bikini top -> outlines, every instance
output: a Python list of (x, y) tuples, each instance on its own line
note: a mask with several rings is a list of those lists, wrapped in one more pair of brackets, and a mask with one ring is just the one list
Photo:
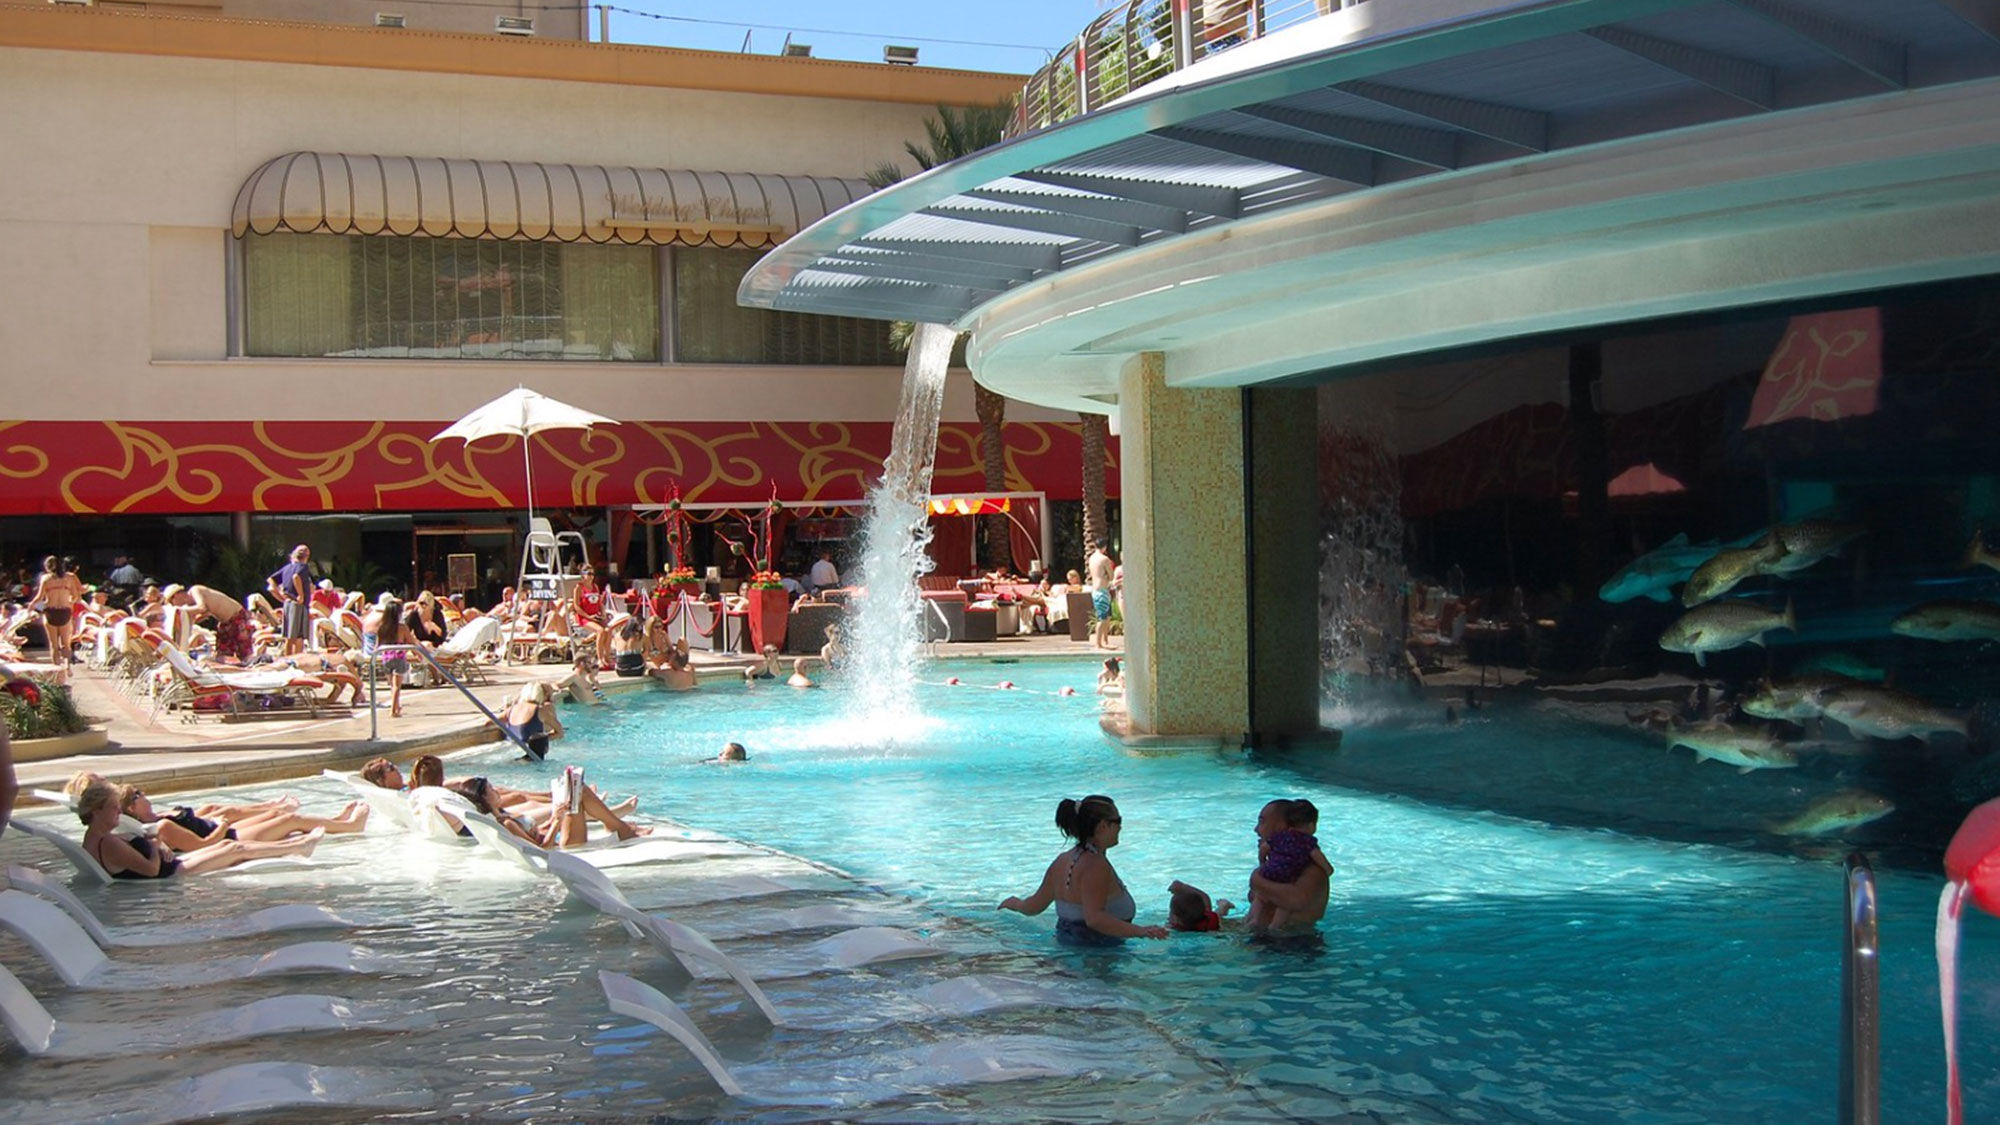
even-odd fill
[[(1123, 882), (1114, 875), (1115, 889), (1107, 897), (1104, 908), (1107, 914), (1121, 921), (1131, 922), (1136, 914), (1136, 903)], [(1081, 903), (1059, 899), (1054, 902), (1058, 921), (1082, 921), (1085, 912)], [(1086, 844), (1076, 849), (1066, 870), (1063, 886), (1065, 891), (1070, 889), (1076, 865), (1086, 850), (1095, 851)]]
[[(180, 860), (176, 858), (161, 864), (157, 872), (151, 875), (131, 870), (111, 871), (102, 854), (102, 843), (108, 836), (100, 839), (97, 851), (92, 855), (114, 878), (135, 880), (165, 878), (172, 876), (178, 871)], [(134, 835), (125, 841), (143, 857), (151, 859), (154, 854), (152, 841), (143, 835)]]

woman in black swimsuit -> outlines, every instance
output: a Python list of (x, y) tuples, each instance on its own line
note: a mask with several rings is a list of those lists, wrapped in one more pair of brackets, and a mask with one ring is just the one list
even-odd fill
[(253, 860), (291, 855), (310, 855), (325, 833), (319, 829), (283, 842), (252, 842), (228, 840), (178, 856), (167, 845), (140, 835), (122, 837), (115, 834), (120, 816), (116, 787), (106, 780), (86, 784), (76, 803), (79, 818), (87, 827), (82, 847), (115, 879), (168, 878), (178, 873), (195, 874), (218, 870)]
[(227, 840), (278, 841), (322, 828), (327, 834), (348, 834), (365, 830), (369, 807), (363, 802), (352, 802), (336, 817), (315, 817), (288, 809), (272, 809), (241, 818), (218, 814), (204, 815), (193, 807), (177, 806), (166, 816), (159, 815), (142, 789), (129, 785), (120, 785), (117, 794), (122, 813), (143, 825), (159, 825), (155, 831), (159, 839), (180, 852), (190, 851)]

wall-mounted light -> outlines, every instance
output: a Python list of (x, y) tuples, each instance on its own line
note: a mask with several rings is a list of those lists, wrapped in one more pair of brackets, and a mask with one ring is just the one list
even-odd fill
[(895, 45), (885, 45), (883, 52), (883, 61), (888, 64), (901, 65), (916, 65), (918, 60), (918, 48), (913, 46)]

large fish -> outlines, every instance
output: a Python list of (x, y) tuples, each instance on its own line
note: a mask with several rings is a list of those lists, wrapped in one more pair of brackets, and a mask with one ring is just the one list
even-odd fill
[(1837, 555), (1844, 546), (1867, 532), (1865, 525), (1813, 519), (1779, 525), (1770, 530), (1770, 538), (1782, 545), (1784, 551), (1762, 574), (1790, 575), (1808, 568), (1828, 556)]
[(1668, 747), (1685, 746), (1695, 751), (1697, 761), (1714, 760), (1736, 766), (1743, 772), (1759, 769), (1795, 768), (1798, 764), (1797, 751), (1760, 728), (1734, 726), (1728, 723), (1711, 721), (1691, 725), (1669, 732)]
[(1968, 719), (1932, 705), (1914, 695), (1886, 687), (1861, 685), (1836, 690), (1826, 695), (1822, 704), (1824, 715), (1842, 724), (1854, 735), (1892, 740), (1914, 737), (1927, 742), (1936, 733), (1968, 734)]
[(1852, 652), (1841, 650), (1829, 650), (1814, 654), (1794, 665), (1793, 672), (1801, 674), (1830, 674), (1868, 682), (1881, 683), (1887, 680), (1887, 669)]
[(1866, 824), (1885, 817), (1895, 810), (1894, 802), (1868, 790), (1844, 789), (1814, 803), (1797, 816), (1771, 826), (1771, 831), (1776, 834), (1800, 836), (1817, 836)]
[(1773, 535), (1750, 547), (1724, 550), (1694, 571), (1683, 590), (1681, 598), (1683, 604), (1692, 607), (1712, 600), (1727, 592), (1744, 579), (1760, 574), (1776, 573), (1775, 567), (1784, 559), (1786, 549), (1777, 536)]
[(1803, 676), (1778, 682), (1765, 681), (1756, 692), (1743, 700), (1740, 705), (1744, 712), (1758, 718), (1792, 720), (1816, 718), (1822, 715), (1826, 699), (1831, 693), (1847, 687), (1861, 686), (1859, 681), (1836, 675)]
[(2000, 571), (2000, 557), (1986, 549), (1982, 533), (1975, 535), (1968, 546), (1961, 565), (1967, 569), (1983, 566)]
[(1668, 651), (1694, 654), (1699, 665), (1705, 666), (1707, 653), (1731, 649), (1746, 643), (1763, 644), (1762, 634), (1773, 629), (1795, 630), (1796, 622), (1792, 605), (1788, 602), (1781, 613), (1741, 601), (1730, 601), (1701, 606), (1684, 615), (1667, 628), (1660, 640), (1660, 647)]
[(1611, 577), (1600, 589), (1600, 599), (1609, 603), (1620, 603), (1643, 597), (1658, 602), (1672, 602), (1672, 588), (1687, 580), (1696, 570), (1723, 549), (1717, 542), (1691, 546), (1685, 532), (1678, 534), (1659, 547), (1634, 560)]
[(1937, 641), (1990, 640), (2000, 639), (2000, 604), (1982, 601), (1962, 600), (1943, 600), (1924, 603), (1894, 618), (1890, 631), (1900, 635)]

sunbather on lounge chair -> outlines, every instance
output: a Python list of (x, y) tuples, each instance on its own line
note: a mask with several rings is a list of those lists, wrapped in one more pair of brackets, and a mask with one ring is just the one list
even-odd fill
[[(360, 774), (363, 779), (381, 788), (402, 791), (427, 786), (446, 787), (442, 760), (433, 755), (424, 755), (414, 761), (407, 783), (402, 772), (386, 758), (376, 758), (365, 764)], [(539, 823), (548, 816), (549, 794), (544, 791), (531, 791), (490, 784), (489, 790), (501, 808), (507, 811), (528, 815)], [(636, 812), (639, 802), (637, 796), (628, 797), (614, 806), (604, 803), (602, 792), (592, 787), (585, 802), (604, 805), (610, 813), (621, 817)]]
[(588, 841), (588, 822), (594, 818), (621, 840), (650, 834), (651, 829), (634, 826), (611, 811), (589, 787), (583, 784), (581, 768), (569, 766), (560, 790), (568, 799), (561, 808), (551, 808), (547, 816), (540, 820), (518, 810), (527, 806), (503, 807), (496, 799), (492, 786), (485, 777), (476, 777), (450, 784), (448, 788), (463, 795), (481, 811), (492, 817), (511, 833), (540, 847), (578, 847)]
[(296, 855), (311, 855), (325, 833), (318, 828), (305, 835), (282, 842), (225, 841), (178, 856), (167, 845), (142, 836), (120, 837), (115, 833), (120, 818), (115, 787), (101, 780), (85, 787), (79, 799), (77, 814), (87, 827), (82, 846), (114, 879), (169, 878), (179, 873), (198, 874), (226, 868), (253, 860)]
[(335, 817), (306, 816), (290, 810), (270, 810), (237, 820), (204, 817), (188, 806), (176, 806), (168, 817), (159, 816), (146, 794), (136, 786), (118, 785), (120, 812), (143, 825), (158, 825), (157, 838), (177, 850), (185, 852), (230, 840), (278, 841), (320, 830), (328, 834), (349, 834), (364, 831), (370, 808), (363, 802), (352, 802)]
[[(235, 822), (271, 812), (296, 812), (300, 806), (298, 797), (287, 794), (267, 801), (243, 804), (203, 803), (192, 808), (199, 817)], [(64, 803), (73, 811), (78, 807), (78, 802), (83, 791), (92, 781), (107, 781), (102, 775), (89, 771), (80, 771), (71, 778), (62, 791)]]

